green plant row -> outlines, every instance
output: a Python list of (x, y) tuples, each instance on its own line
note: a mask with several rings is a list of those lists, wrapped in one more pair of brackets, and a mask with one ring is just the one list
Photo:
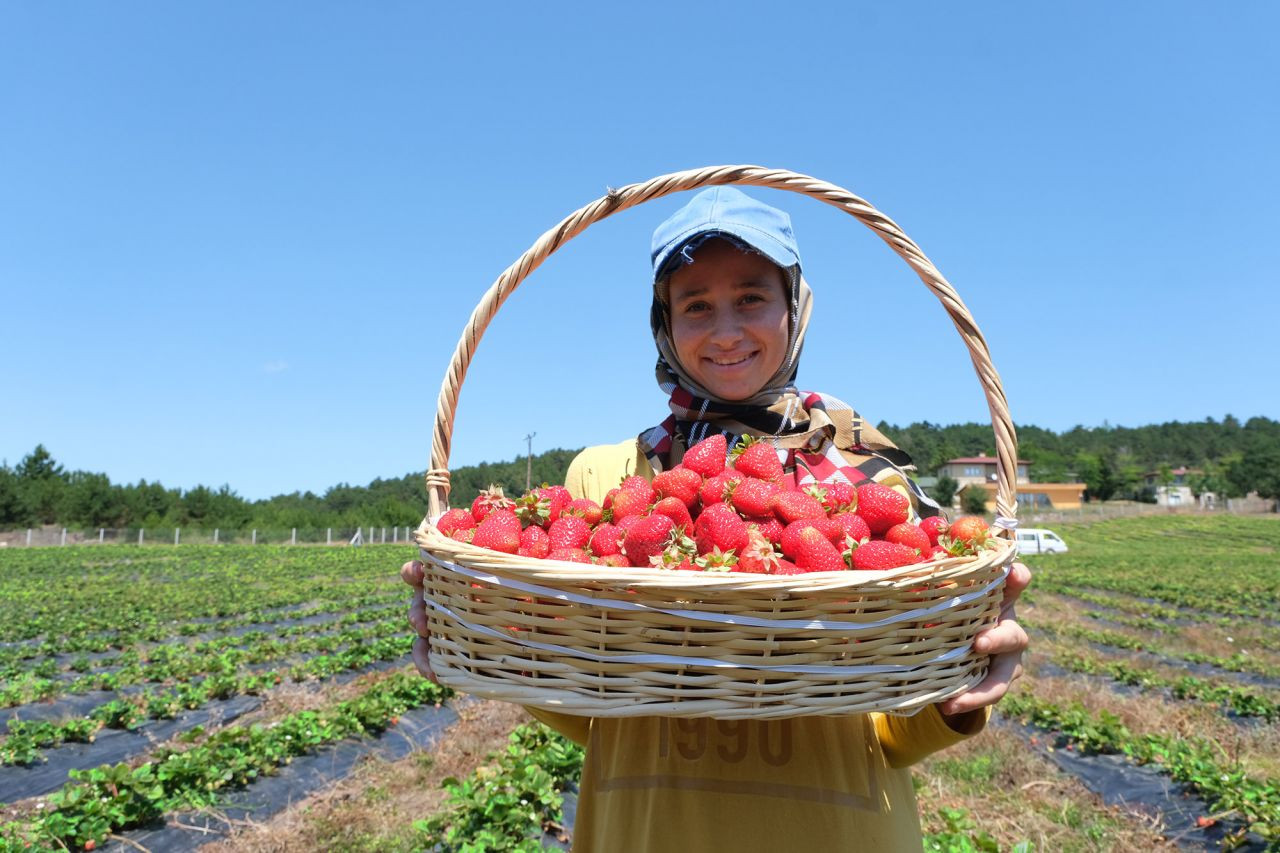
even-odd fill
[[(964, 808), (946, 807), (935, 812), (945, 828), (938, 832), (925, 834), (923, 849), (929, 853), (1001, 853), (1001, 849), (995, 837), (980, 827), (972, 815)], [(1035, 848), (1031, 842), (1023, 840), (1008, 848), (1009, 853), (1032, 853)]]
[(287, 641), (265, 640), (242, 647), (227, 648), (215, 652), (197, 653), (184, 646), (156, 647), (148, 652), (156, 657), (145, 664), (138, 660), (136, 651), (126, 652), (127, 661), (120, 670), (83, 676), (68, 682), (27, 673), (0, 689), (0, 707), (9, 707), (68, 694), (76, 694), (97, 690), (116, 690), (120, 687), (147, 682), (185, 681), (204, 675), (232, 675), (242, 666), (266, 663), (294, 655), (335, 651), (344, 646), (378, 639), (404, 630), (403, 618), (389, 617), (366, 628), (349, 628), (335, 634), (304, 636)]
[(1014, 693), (1005, 697), (1000, 707), (1004, 714), (1043, 729), (1060, 733), (1068, 742), (1086, 753), (1122, 754), (1143, 765), (1151, 764), (1201, 795), (1216, 814), (1238, 816), (1244, 825), (1241, 834), (1252, 832), (1265, 839), (1271, 847), (1280, 847), (1280, 781), (1269, 779), (1261, 780), (1248, 777), (1238, 763), (1229, 761), (1218, 745), (1200, 738), (1188, 739), (1178, 735), (1150, 734), (1136, 736), (1113, 714), (1107, 711), (1091, 711), (1077, 703), (1065, 708), (1025, 693)]
[(564, 789), (580, 779), (583, 749), (540, 723), (530, 723), (518, 727), (510, 736), (506, 751), (490, 756), (492, 762), (478, 768), (465, 781), (449, 776), (441, 785), (448, 794), (443, 810), (432, 818), (415, 822), (414, 827), (424, 848), (446, 853), (480, 853), (484, 851), (542, 851), (541, 835), (561, 818)]
[(1114, 631), (1104, 631), (1073, 625), (1062, 627), (1050, 625), (1034, 625), (1031, 630), (1053, 636), (1066, 637), (1132, 651), (1144, 651), (1164, 657), (1199, 664), (1207, 664), (1226, 671), (1248, 673), (1270, 678), (1280, 678), (1280, 668), (1255, 659), (1242, 652), (1228, 657), (1215, 656), (1192, 652), (1184, 652), (1167, 648), (1162, 645)]
[(0, 853), (39, 850), (84, 849), (86, 844), (102, 844), (109, 834), (150, 823), (171, 811), (212, 806), (224, 790), (246, 786), (262, 775), (269, 775), (292, 758), (351, 736), (377, 734), (396, 723), (399, 715), (412, 708), (439, 702), (452, 693), (414, 674), (399, 673), (372, 686), (357, 697), (322, 710), (297, 712), (268, 725), (224, 729), (193, 746), (161, 748), (150, 760), (136, 767), (123, 763), (70, 773), (72, 781), (47, 798), (47, 808), (35, 815), (0, 826)]
[(290, 670), (232, 676), (214, 675), (197, 682), (184, 682), (169, 688), (160, 688), (100, 704), (81, 717), (60, 723), (45, 721), (21, 721), (10, 723), (7, 736), (0, 738), (0, 765), (28, 765), (42, 758), (42, 751), (70, 742), (91, 743), (102, 728), (131, 730), (151, 720), (173, 719), (184, 710), (196, 709), (215, 699), (223, 700), (239, 695), (258, 695), (287, 679), (297, 682), (313, 679), (326, 680), (339, 672), (360, 670), (375, 662), (400, 659), (411, 651), (412, 636), (404, 635), (382, 638), (371, 643), (357, 645), (333, 655), (320, 655), (297, 665)]
[(1124, 685), (1138, 687), (1144, 692), (1168, 689), (1176, 699), (1198, 701), (1228, 708), (1238, 716), (1262, 718), (1270, 723), (1280, 719), (1280, 703), (1256, 691), (1186, 675), (1175, 678), (1165, 677), (1148, 668), (1136, 667), (1124, 661), (1110, 661), (1079, 654), (1059, 654), (1052, 657), (1053, 662), (1073, 672), (1104, 676)]

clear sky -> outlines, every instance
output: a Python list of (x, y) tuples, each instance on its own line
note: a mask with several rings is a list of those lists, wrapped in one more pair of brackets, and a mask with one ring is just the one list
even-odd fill
[[(51, 4), (0, 2), (0, 457), (13, 464), (42, 441), (65, 466), (183, 487), (227, 484), (250, 499), (424, 469), (441, 377), (468, 315), (490, 282), (558, 219), (612, 187), (695, 166), (746, 162), (811, 174), (859, 193), (905, 228), (959, 291), (987, 336), (1017, 421), (1054, 428), (1280, 414), (1277, 271), (1280, 267), (1280, 6), (1272, 2), (1022, 3), (775, 3), (491, 4), (276, 2)], [(479, 348), (460, 401), (452, 464), (517, 457), (534, 431), (534, 450), (619, 441), (664, 417), (647, 326), (649, 233), (682, 199), (648, 203), (595, 226), (538, 269), (500, 311)], [(964, 347), (939, 304), (902, 261), (854, 219), (797, 194), (757, 191), (792, 213), (816, 303), (799, 384), (843, 397), (874, 421), (988, 421), (985, 403)]]

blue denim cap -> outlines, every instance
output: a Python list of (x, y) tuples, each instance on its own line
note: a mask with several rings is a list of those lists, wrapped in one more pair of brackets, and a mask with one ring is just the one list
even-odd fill
[(655, 230), (652, 241), (651, 254), (655, 283), (681, 262), (681, 251), (694, 242), (715, 235), (726, 235), (758, 252), (785, 270), (801, 265), (789, 214), (753, 199), (733, 186), (718, 186), (701, 191)]

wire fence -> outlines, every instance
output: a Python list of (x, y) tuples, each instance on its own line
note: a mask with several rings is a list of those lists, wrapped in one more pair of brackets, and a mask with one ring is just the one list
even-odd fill
[(1280, 506), (1275, 500), (1251, 496), (1224, 500), (1211, 507), (1203, 507), (1198, 504), (1171, 506), (1134, 502), (1100, 503), (1086, 503), (1075, 509), (1019, 509), (1019, 523), (1024, 526), (1032, 526), (1037, 523), (1058, 522), (1077, 522), (1150, 515), (1185, 515), (1204, 516), (1229, 514), (1234, 515), (1253, 515), (1280, 512)]
[(124, 544), (165, 546), (237, 544), (248, 545), (308, 545), (353, 546), (380, 544), (410, 543), (416, 524), (400, 526), (368, 526), (356, 528), (293, 528), (224, 530), (217, 528), (164, 527), (100, 528), (87, 529), (52, 526), (5, 531), (0, 531), (0, 547), (47, 547)]

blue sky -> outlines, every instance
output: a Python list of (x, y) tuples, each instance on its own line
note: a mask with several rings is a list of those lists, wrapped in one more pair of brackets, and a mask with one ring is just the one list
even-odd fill
[[(705, 164), (750, 163), (808, 173), (855, 191), (898, 222), (960, 292), (988, 338), (1017, 421), (1051, 428), (1280, 414), (1276, 335), (1280, 210), (1280, 58), (1273, 46), (1280, 19), (1275, 3), (813, 4), (781, 14), (776, 3), (622, 4), (218, 3), (0, 4), (0, 380), (8, 393), (0, 424), (0, 456), (12, 464), (42, 441), (65, 466), (183, 487), (227, 484), (251, 499), (424, 469), (441, 378), (467, 316), (491, 281), (545, 230), (610, 187)], [(453, 465), (516, 457), (533, 431), (535, 450), (617, 441), (664, 417), (647, 328), (647, 251), (651, 228), (682, 201), (677, 196), (646, 204), (592, 227), (533, 274), (489, 326), (464, 387), (454, 431)], [(840, 395), (874, 421), (988, 421), (984, 400), (964, 348), (942, 309), (905, 264), (855, 220), (797, 194), (757, 193), (791, 212), (816, 300), (800, 385)]]

